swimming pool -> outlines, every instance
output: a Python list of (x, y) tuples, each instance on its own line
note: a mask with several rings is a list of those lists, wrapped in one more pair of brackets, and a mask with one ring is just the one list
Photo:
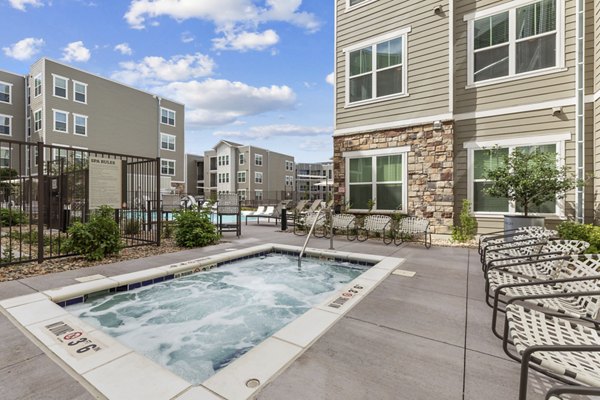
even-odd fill
[(129, 291), (95, 299), (65, 308), (70, 312), (92, 326), (101, 329), (122, 343), (165, 367), (193, 384), (199, 384), (317, 304), (368, 269), (368, 266), (344, 262), (334, 262), (307, 258), (298, 269), (297, 258), (288, 255), (273, 253), (240, 261), (207, 271)]

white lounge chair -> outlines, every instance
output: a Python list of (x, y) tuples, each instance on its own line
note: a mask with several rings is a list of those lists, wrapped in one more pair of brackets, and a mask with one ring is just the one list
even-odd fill
[(258, 225), (260, 222), (260, 218), (265, 218), (269, 219), (277, 217), (276, 213), (275, 212), (275, 206), (267, 206), (263, 213), (256, 213), (248, 215), (246, 215), (246, 220), (245, 218), (246, 224), (246, 226), (248, 222), (248, 218), (256, 218)]

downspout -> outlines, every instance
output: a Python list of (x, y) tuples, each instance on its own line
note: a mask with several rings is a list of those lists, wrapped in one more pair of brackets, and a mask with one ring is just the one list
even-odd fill
[[(585, 180), (585, 75), (584, 71), (585, 53), (585, 9), (584, 0), (576, 0), (576, 77), (576, 118), (575, 122), (576, 140), (576, 176), (578, 180)], [(577, 187), (575, 201), (576, 221), (580, 223), (584, 223), (584, 208), (585, 196), (584, 187)]]

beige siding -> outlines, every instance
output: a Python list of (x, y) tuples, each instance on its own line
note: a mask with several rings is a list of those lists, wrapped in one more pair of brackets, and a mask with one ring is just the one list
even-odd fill
[[(346, 11), (346, 0), (337, 0), (336, 87), (336, 129), (341, 129), (422, 117), (447, 113), (449, 108), (448, 72), (448, 3), (430, 0), (424, 0), (416, 2), (401, 2), (393, 0), (379, 0), (353, 10)], [(409, 27), (413, 30), (407, 35), (407, 89), (410, 96), (346, 108), (346, 64), (344, 48), (398, 30)], [(439, 5), (443, 6), (443, 11), (440, 15), (434, 14), (433, 8)]]
[(0, 135), (0, 139), (24, 140), (25, 134), (25, 79), (22, 75), (13, 74), (0, 70), (0, 81), (4, 82), (12, 86), (11, 93), (10, 104), (0, 102), (0, 114), (10, 116), (12, 117), (11, 128), (11, 136)]
[[(575, 59), (575, 48), (574, 44), (575, 30), (575, 0), (565, 0), (565, 66), (569, 69), (547, 75), (520, 79), (477, 87), (467, 88), (467, 79), (468, 75), (467, 64), (467, 23), (463, 19), (465, 15), (474, 11), (473, 1), (467, 0), (456, 0), (455, 5), (455, 112), (459, 113), (501, 108), (574, 97), (575, 85), (574, 65)], [(506, 2), (495, 0), (481, 0), (476, 2), (479, 10)], [(551, 78), (552, 85), (547, 84)]]

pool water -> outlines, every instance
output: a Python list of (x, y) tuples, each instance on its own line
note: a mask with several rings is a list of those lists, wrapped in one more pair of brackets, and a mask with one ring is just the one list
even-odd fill
[(332, 293), (338, 290), (370, 267), (347, 263), (304, 259), (299, 270), (296, 257), (279, 254), (271, 254), (262, 257), (239, 261), (208, 271), (130, 291), (90, 300), (84, 303), (67, 307), (67, 310), (89, 324), (102, 330), (136, 351), (162, 365), (194, 385), (202, 382), (311, 308), (321, 303)]

